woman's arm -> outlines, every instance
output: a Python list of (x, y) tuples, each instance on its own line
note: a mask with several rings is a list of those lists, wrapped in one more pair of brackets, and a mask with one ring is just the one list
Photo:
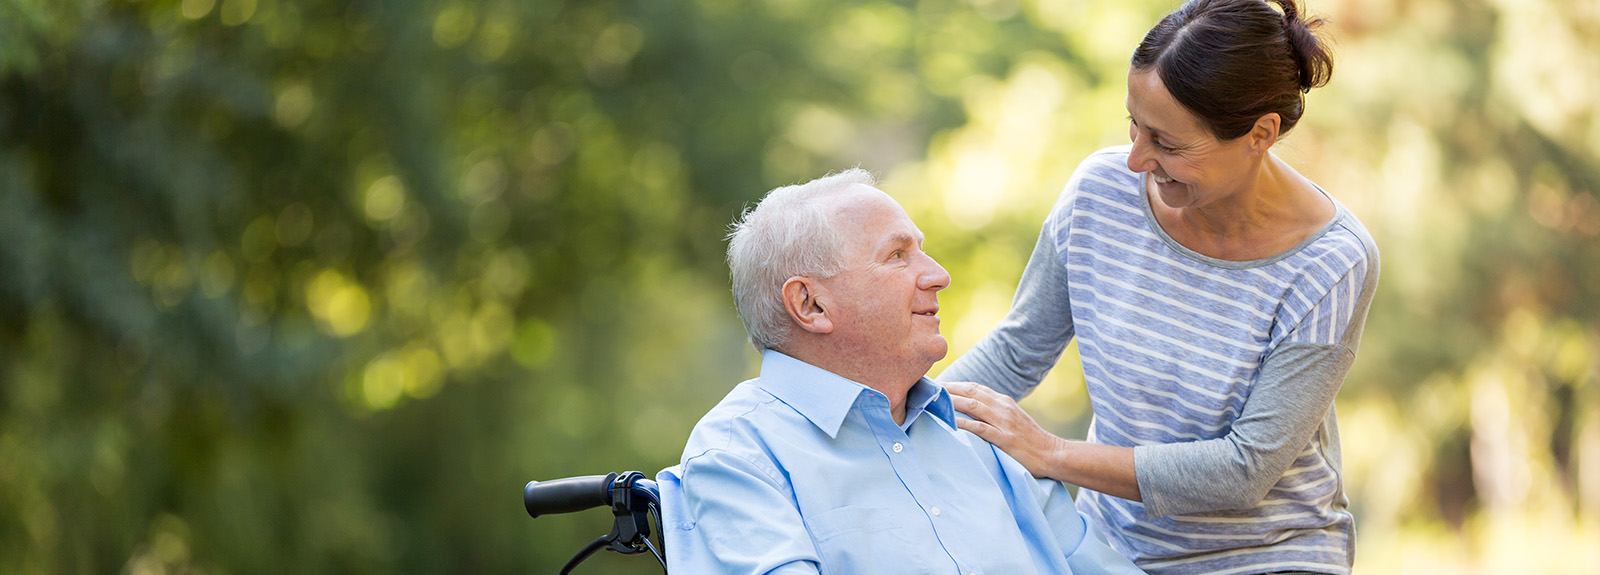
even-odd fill
[(1339, 345), (1288, 344), (1267, 362), (1239, 418), (1225, 437), (1204, 441), (1125, 447), (1066, 440), (1044, 430), (1010, 398), (976, 384), (962, 383), (947, 385), (956, 409), (974, 418), (957, 420), (958, 426), (1003, 449), (1037, 477), (1047, 477), (1125, 499), (1144, 502), (1151, 516), (1247, 508), (1260, 502), (1319, 428), (1355, 356)]
[(1189, 443), (1136, 447), (1136, 466), (1147, 512), (1155, 516), (1244, 508), (1258, 505), (1324, 426), (1333, 426), (1333, 401), (1352, 366), (1379, 275), (1379, 257), (1369, 239), (1364, 238), (1366, 258), (1358, 260), (1319, 299), (1285, 339), (1264, 358), (1249, 397), (1227, 435), (1219, 439)]
[(1056, 255), (1051, 222), (1046, 221), (1020, 280), (1010, 311), (997, 327), (973, 348), (958, 359), (937, 378), (941, 382), (980, 382), (1013, 398), (1020, 398), (1029, 394), (1056, 363), (1073, 336), (1074, 330), (1069, 301), (1066, 268)]
[(1308, 444), (1329, 415), (1336, 395), (1356, 355), (1339, 344), (1284, 343), (1266, 360), (1240, 415), (1225, 437), (1204, 441), (1140, 446), (1133, 449), (1139, 484), (1147, 512), (1154, 517), (1178, 514), (1247, 508), (1257, 506)]
[(1127, 448), (1064, 440), (1043, 430), (1009, 398), (973, 385), (948, 385), (956, 408), (977, 421), (958, 421), (958, 425), (1005, 450), (1037, 476), (1049, 477), (1126, 499), (1142, 501), (1152, 517), (1257, 506), (1306, 447), (1329, 416), (1333, 401), (1353, 362), (1376, 278), (1376, 261), (1353, 269), (1320, 300), (1289, 337), (1264, 359), (1247, 402), (1225, 436), (1209, 440)]

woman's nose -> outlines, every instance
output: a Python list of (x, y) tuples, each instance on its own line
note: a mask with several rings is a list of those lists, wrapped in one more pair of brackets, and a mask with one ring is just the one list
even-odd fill
[(1133, 144), (1127, 159), (1127, 166), (1130, 171), (1137, 172), (1146, 172), (1151, 171), (1156, 167), (1156, 163), (1149, 153), (1148, 144), (1145, 142), (1135, 133), (1133, 136)]

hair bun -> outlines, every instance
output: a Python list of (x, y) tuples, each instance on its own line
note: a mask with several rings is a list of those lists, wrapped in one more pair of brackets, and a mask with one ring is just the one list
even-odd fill
[(1302, 92), (1326, 85), (1330, 81), (1332, 72), (1332, 57), (1316, 33), (1325, 21), (1319, 17), (1314, 17), (1308, 20), (1302, 18), (1299, 13), (1298, 0), (1269, 0), (1282, 9), (1284, 30), (1291, 54), (1299, 68), (1299, 85)]
[(1327, 84), (1332, 72), (1332, 54), (1315, 32), (1324, 22), (1319, 18), (1305, 19), (1297, 0), (1186, 0), (1181, 6), (1161, 19), (1145, 36), (1129, 60), (1132, 71), (1156, 70), (1169, 93), (1183, 106), (1198, 117), (1219, 140), (1233, 140), (1247, 133), (1264, 114), (1275, 113), (1281, 117), (1279, 136), (1291, 130), (1304, 113), (1306, 91)]

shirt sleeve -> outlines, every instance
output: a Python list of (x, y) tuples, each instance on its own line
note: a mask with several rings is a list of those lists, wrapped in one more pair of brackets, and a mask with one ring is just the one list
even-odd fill
[(1104, 574), (1109, 575), (1140, 575), (1144, 573), (1129, 560), (1109, 546), (1105, 538), (1094, 525), (1087, 522), (1077, 510), (1071, 495), (1061, 482), (1049, 479), (1037, 479), (1045, 493), (1044, 513), (1051, 525), (1055, 526), (1064, 549), (1067, 553), (1067, 561), (1074, 575)]
[(689, 459), (682, 465), (661, 473), (663, 516), (669, 572), (686, 573), (814, 575), (820, 573), (818, 556), (800, 513), (792, 501), (786, 484), (775, 469), (732, 453), (714, 449)]
[(1047, 220), (1021, 278), (1010, 310), (997, 327), (975, 346), (959, 358), (937, 378), (941, 382), (970, 381), (980, 383), (1016, 399), (1027, 396), (1055, 365), (1074, 334), (1068, 291), (1066, 267), (1058, 258), (1051, 231), (1053, 226)]
[(1018, 526), (1028, 539), (1052, 539), (1056, 545), (1038, 547), (1058, 549), (1062, 556), (1041, 557), (1040, 572), (1069, 572), (1075, 575), (1140, 575), (1144, 574), (1130, 560), (1109, 546), (1103, 534), (1085, 519), (1077, 509), (1073, 497), (1063, 483), (1049, 478), (1035, 478), (1022, 465), (998, 448), (972, 435), (970, 442), (982, 460), (992, 466), (988, 469), (997, 482), (1004, 485)]
[(1354, 342), (1358, 341), (1374, 281), (1368, 283), (1365, 264), (1357, 264), (1326, 292), (1284, 341), (1266, 356), (1240, 415), (1225, 437), (1204, 441), (1138, 446), (1134, 448), (1136, 476), (1145, 508), (1150, 517), (1246, 508), (1257, 506), (1329, 418), (1331, 406), (1355, 358)]

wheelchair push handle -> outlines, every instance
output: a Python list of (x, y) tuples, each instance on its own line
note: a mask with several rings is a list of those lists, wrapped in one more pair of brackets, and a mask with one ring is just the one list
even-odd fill
[(530, 516), (536, 518), (542, 515), (569, 513), (599, 507), (612, 505), (611, 486), (619, 474), (613, 472), (606, 475), (597, 475), (570, 477), (548, 481), (531, 481), (525, 485), (524, 498), (525, 507)]
[(666, 563), (662, 550), (650, 540), (652, 532), (662, 536), (659, 486), (637, 470), (624, 473), (570, 477), (543, 482), (531, 481), (524, 486), (524, 505), (527, 512), (535, 518), (545, 515), (575, 512), (597, 507), (609, 507), (615, 519), (611, 532), (592, 541), (574, 556), (560, 571), (560, 575), (566, 575), (596, 551), (607, 550), (627, 555), (651, 553), (665, 569)]

